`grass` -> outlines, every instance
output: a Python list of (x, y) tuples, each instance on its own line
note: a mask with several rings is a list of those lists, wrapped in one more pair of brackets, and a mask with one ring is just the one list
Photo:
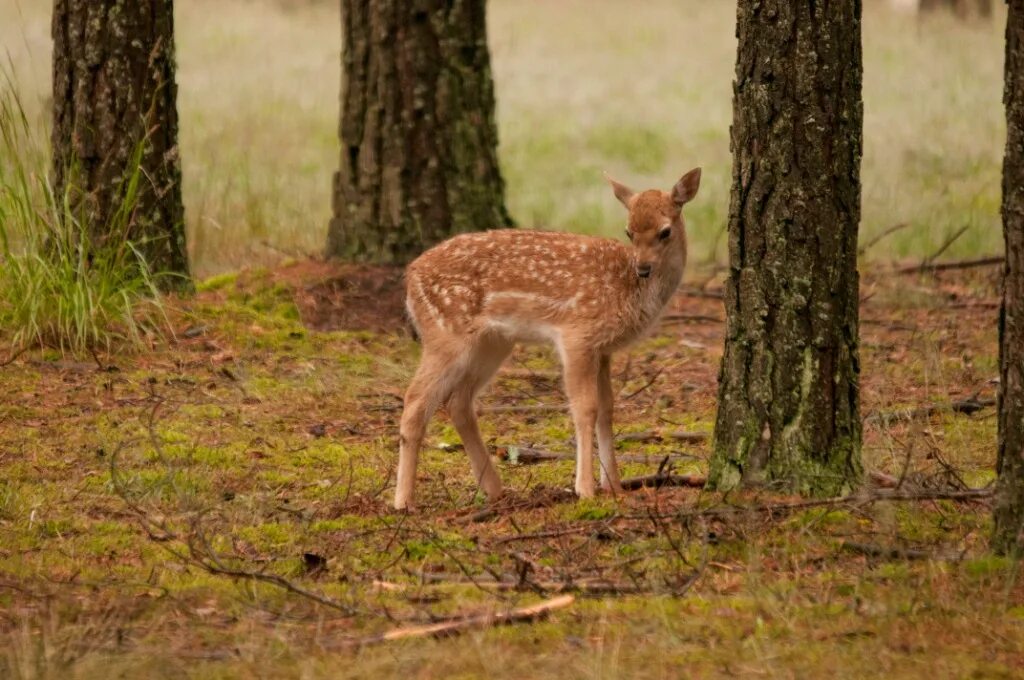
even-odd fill
[[(489, 3), (490, 38), (497, 89), (501, 163), (508, 182), (508, 206), (520, 224), (620, 236), (623, 213), (600, 178), (603, 170), (636, 187), (668, 186), (695, 164), (705, 167), (701, 196), (688, 212), (695, 259), (724, 261), (730, 166), (728, 142), (735, 43), (733, 2), (699, 0), (656, 0), (627, 6), (612, 0), (498, 0)], [(183, 0), (176, 3), (184, 186), (192, 261), (199, 276), (321, 251), (329, 218), (331, 176), (336, 166), (340, 60), (338, 3), (334, 1), (285, 2), (281, 0)], [(866, 240), (899, 222), (910, 224), (866, 253), (869, 259), (924, 258), (963, 225), (969, 229), (944, 255), (962, 257), (1001, 252), (998, 206), (1004, 127), (1002, 107), (1002, 10), (989, 22), (958, 22), (944, 14), (921, 19), (890, 11), (886, 2), (865, 2), (865, 139), (862, 237)], [(7, 0), (0, 6), (0, 38), (24, 77), (21, 84), (36, 113), (45, 108), (49, 83), (48, 3)]]
[[(40, 357), (6, 366), (0, 414), (0, 671), (3, 677), (395, 677), (754, 677), (1012, 677), (1024, 661), (1019, 564), (987, 555), (990, 510), (984, 503), (885, 503), (686, 519), (703, 508), (792, 500), (767, 493), (725, 498), (691, 489), (649, 491), (579, 503), (558, 493), (572, 482), (572, 462), (498, 466), (504, 483), (520, 507), (483, 522), (472, 521), (482, 504), (466, 460), (443, 414), (431, 422), (419, 477), (420, 511), (410, 517), (389, 512), (400, 394), (415, 364), (417, 344), (398, 332), (307, 331), (295, 311), (311, 283), (282, 278), (282, 272), (256, 270), (204, 284), (177, 326), (203, 329), (144, 355), (107, 358), (113, 368)], [(915, 299), (899, 295), (906, 282), (865, 276), (874, 295), (863, 303), (863, 414), (992, 393), (996, 279), (977, 270), (918, 286)], [(682, 297), (676, 303), (704, 321), (666, 326), (613, 363), (618, 432), (659, 428), (710, 432), (715, 415), (715, 376), (723, 330), (720, 300)], [(865, 465), (931, 489), (956, 483), (950, 471), (979, 486), (993, 477), (995, 421), (989, 409), (971, 417), (940, 412), (928, 420), (865, 425)], [(539, 598), (528, 590), (490, 594), (462, 580), (515, 577), (526, 560), (533, 581), (604, 576), (643, 587), (644, 595), (585, 597), (545, 622), (475, 631), (453, 640), (428, 640), (352, 649), (348, 643), (405, 622), (531, 603)], [(571, 451), (567, 413), (483, 413), (482, 430), (490, 444)], [(557, 370), (552, 351), (527, 347), (518, 351), (482, 405), (560, 401), (557, 381), (533, 380)], [(261, 583), (211, 573), (188, 557), (190, 545), (228, 568), (282, 577), (358, 611), (351, 616)], [(710, 445), (634, 442), (620, 449), (659, 458), (677, 449), (688, 455), (679, 471), (704, 473)], [(842, 548), (849, 541), (924, 551), (937, 559), (866, 557)], [(690, 592), (675, 597), (673, 586), (704, 563)], [(650, 474), (656, 463), (630, 463), (627, 474)], [(548, 531), (555, 536), (502, 542), (518, 534)], [(679, 513), (660, 527), (649, 513)]]
[[(13, 355), (28, 347), (49, 347), (79, 355), (95, 349), (109, 350), (142, 345), (144, 340), (162, 336), (167, 327), (163, 304), (145, 261), (130, 239), (133, 212), (142, 178), (140, 145), (119, 194), (122, 199), (115, 214), (97, 230), (75, 206), (71, 195), (75, 188), (69, 184), (64, 193), (56, 193), (49, 180), (49, 156), (40, 129), (31, 124), (7, 73), (0, 73), (0, 218), (0, 338)], [(102, 243), (95, 240), (94, 232), (105, 234)]]

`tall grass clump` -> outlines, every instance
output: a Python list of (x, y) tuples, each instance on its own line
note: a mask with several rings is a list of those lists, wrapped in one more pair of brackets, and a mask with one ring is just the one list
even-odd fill
[(146, 181), (141, 171), (142, 144), (132, 160), (121, 189), (119, 207), (106, 225), (90, 224), (81, 197), (71, 182), (62, 196), (55, 193), (49, 178), (49, 153), (44, 126), (33, 124), (23, 108), (12, 77), (5, 73), (0, 84), (0, 338), (10, 357), (32, 347), (56, 348), (63, 354), (81, 355), (90, 352), (141, 347), (145, 341), (161, 337), (170, 328), (154, 277), (131, 237), (141, 181)]

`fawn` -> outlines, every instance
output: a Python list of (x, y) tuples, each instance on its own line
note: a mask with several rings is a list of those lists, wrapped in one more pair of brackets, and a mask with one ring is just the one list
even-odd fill
[(417, 460), (426, 426), (434, 411), (444, 402), (469, 458), (475, 478), (491, 501), (501, 496), (502, 485), (478, 428), (473, 402), (518, 342), (553, 341), (560, 356), (577, 442), (575, 490), (581, 499), (594, 496), (593, 441), (595, 428), (600, 461), (601, 488), (614, 492), (621, 489), (613, 448), (610, 354), (637, 339), (655, 323), (683, 277), (687, 248), (682, 208), (698, 191), (702, 171), (698, 167), (682, 177), (670, 192), (652, 190), (636, 193), (608, 177), (615, 195), (628, 209), (627, 245), (615, 240), (563, 233), (509, 229), (459, 235), (432, 248), (409, 265), (406, 272), (407, 309), (422, 341), (422, 360), (406, 394), (400, 429), (400, 451), (394, 507), (407, 509), (413, 500)]

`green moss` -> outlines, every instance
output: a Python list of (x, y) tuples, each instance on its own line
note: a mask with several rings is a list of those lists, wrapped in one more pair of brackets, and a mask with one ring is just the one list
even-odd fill
[(296, 536), (295, 528), (284, 523), (270, 522), (241, 528), (238, 533), (240, 537), (252, 543), (254, 547), (260, 550), (276, 550), (294, 543)]
[(1014, 568), (1014, 561), (1010, 558), (1001, 556), (987, 555), (987, 556), (966, 560), (962, 563), (962, 567), (966, 574), (975, 578), (980, 578), (1007, 573)]
[(220, 290), (236, 282), (238, 277), (237, 272), (230, 272), (212, 276), (196, 285), (197, 292), (204, 292)]
[(607, 519), (615, 516), (617, 509), (613, 501), (598, 499), (581, 499), (576, 503), (575, 507), (567, 508), (566, 518), (572, 520), (589, 520), (587, 521)]

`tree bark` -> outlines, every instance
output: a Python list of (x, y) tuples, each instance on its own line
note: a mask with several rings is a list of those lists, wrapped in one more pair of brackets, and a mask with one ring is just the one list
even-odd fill
[(383, 263), (405, 263), (432, 245), (456, 233), (512, 226), (504, 204), (504, 185), (498, 164), (494, 92), (486, 37), (485, 0), (343, 0), (343, 72), (340, 169), (334, 176), (333, 218), (329, 227), (327, 255)]
[[(188, 275), (178, 142), (172, 0), (55, 0), (52, 23), (54, 47), (53, 78), (52, 174), (57, 198), (68, 197), (87, 225), (94, 248), (114, 238), (129, 238), (144, 255), (152, 271)], [(140, 181), (127, 228), (111, 235), (133, 176)]]
[(859, 168), (862, 150), (862, 103), (861, 2), (857, 0), (794, 3), (783, 0), (739, 0), (737, 20), (738, 49), (731, 144), (734, 159), (729, 220), (730, 270), (726, 288), (727, 336), (720, 371), (719, 403), (710, 473), (711, 486), (721, 489), (764, 483), (807, 495), (840, 495), (857, 485), (861, 476), (859, 398), (857, 232), (860, 214)]
[(1004, 100), (1007, 124), (1007, 140), (1004, 159), (1002, 211), (1006, 260), (1003, 281), (1003, 294), (999, 320), (1000, 364), (1000, 383), (998, 403), (998, 434), (997, 481), (994, 517), (994, 549), (1001, 554), (1021, 554), (1024, 550), (1024, 0), (1009, 0), (1006, 35)]

